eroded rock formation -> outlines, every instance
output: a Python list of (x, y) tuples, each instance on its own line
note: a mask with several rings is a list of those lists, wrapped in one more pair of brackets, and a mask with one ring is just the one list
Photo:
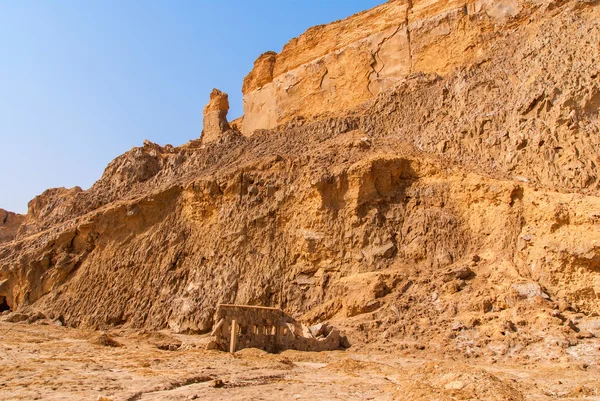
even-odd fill
[(217, 89), (213, 89), (210, 95), (210, 100), (204, 109), (203, 130), (201, 138), (204, 143), (215, 141), (225, 132), (230, 129), (229, 124), (226, 117), (229, 110), (229, 103), (227, 94)]
[(26, 216), (21, 215), (1, 209), (0, 210), (0, 243), (9, 241), (13, 240), (16, 236), (19, 228), (23, 222)]
[(501, 352), (553, 339), (552, 345), (576, 342), (583, 331), (598, 336), (600, 284), (600, 190), (597, 167), (600, 162), (600, 77), (597, 65), (600, 54), (600, 5), (590, 1), (514, 1), (470, 3), (393, 1), (347, 20), (312, 29), (288, 44), (280, 54), (263, 54), (244, 84), (246, 111), (242, 125), (245, 136), (221, 127), (222, 97), (214, 96), (216, 106), (208, 108), (221, 135), (219, 141), (194, 141), (177, 148), (147, 143), (115, 159), (90, 190), (55, 190), (43, 194), (33, 205), (15, 240), (0, 245), (0, 294), (15, 311), (41, 311), (70, 325), (97, 328), (119, 325), (199, 332), (210, 331), (217, 303), (275, 306), (307, 322), (330, 319), (347, 328), (352, 344), (412, 339), (477, 352)]

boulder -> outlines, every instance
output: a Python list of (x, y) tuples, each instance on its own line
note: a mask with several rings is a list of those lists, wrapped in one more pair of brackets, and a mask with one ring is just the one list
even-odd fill
[(544, 292), (541, 286), (537, 283), (516, 283), (511, 285), (511, 290), (518, 296), (523, 299), (532, 299), (537, 296), (541, 297), (545, 299), (550, 299), (549, 295)]
[(5, 321), (12, 323), (15, 323), (27, 321), (30, 317), (30, 315), (22, 313), (14, 312), (13, 312), (6, 317)]
[(600, 337), (600, 317), (593, 317), (588, 319), (582, 320), (579, 324), (579, 328), (583, 331), (588, 332), (592, 334), (596, 337)]

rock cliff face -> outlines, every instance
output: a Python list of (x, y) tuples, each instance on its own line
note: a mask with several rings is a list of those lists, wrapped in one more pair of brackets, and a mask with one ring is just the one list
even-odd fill
[(90, 190), (49, 190), (30, 203), (27, 217), (15, 240), (0, 245), (0, 294), (11, 309), (41, 311), (70, 325), (97, 328), (119, 325), (191, 331), (209, 331), (217, 302), (276, 306), (308, 322), (333, 318), (350, 329), (354, 343), (386, 342), (402, 339), (436, 339), (438, 346), (504, 352), (555, 337), (575, 341), (576, 330), (598, 330), (600, 323), (593, 315), (600, 313), (600, 196), (597, 166), (600, 162), (600, 74), (600, 6), (595, 2), (574, 0), (515, 2), (392, 2), (331, 25), (313, 28), (288, 44), (280, 54), (265, 53), (244, 83), (246, 110), (241, 130), (222, 130), (217, 141), (193, 141), (178, 148), (147, 143), (115, 159)]
[(291, 40), (279, 54), (271, 52), (263, 54), (257, 59), (254, 69), (246, 78), (243, 86), (245, 118), (242, 131), (250, 135), (255, 129), (270, 129), (297, 117), (307, 118), (325, 114), (333, 115), (353, 107), (400, 83), (410, 75), (416, 73), (434, 73), (446, 75), (457, 67), (470, 65), (477, 60), (483, 61), (496, 44), (497, 36), (513, 29), (517, 20), (525, 18), (543, 3), (525, 3), (514, 0), (491, 1), (487, 0), (440, 1), (424, 0), (392, 0), (376, 8), (328, 25), (313, 27), (299, 37)]

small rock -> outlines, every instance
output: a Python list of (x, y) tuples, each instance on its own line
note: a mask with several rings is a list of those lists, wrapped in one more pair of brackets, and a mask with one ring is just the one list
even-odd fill
[(466, 328), (464, 324), (460, 321), (456, 321), (453, 325), (451, 329), (453, 331), (460, 331), (465, 329)]
[(531, 299), (537, 296), (539, 296), (544, 299), (549, 299), (549, 296), (542, 290), (541, 286), (537, 283), (516, 283), (511, 286), (511, 289), (520, 297), (526, 299)]
[(590, 332), (585, 330), (582, 330), (575, 336), (579, 339), (588, 339), (596, 337), (594, 335), (594, 334)]
[(396, 250), (396, 247), (391, 241), (387, 243), (380, 246), (374, 247), (373, 248), (371, 252), (372, 256), (376, 257), (389, 258), (393, 256)]
[(97, 401), (113, 401), (113, 399), (108, 397), (102, 396), (99, 395), (96, 400)]
[(442, 277), (444, 282), (448, 282), (454, 280), (466, 280), (471, 279), (475, 277), (475, 273), (467, 266), (461, 266), (456, 268), (452, 268), (445, 271)]
[(459, 390), (463, 389), (466, 385), (465, 382), (461, 381), (452, 381), (444, 386), (445, 389), (448, 390)]
[(505, 331), (516, 332), (517, 330), (517, 329), (515, 325), (512, 321), (507, 320), (503, 322), (503, 328)]
[(29, 317), (26, 321), (26, 323), (30, 324), (34, 323), (39, 320), (45, 319), (47, 317), (41, 312), (37, 312)]
[(318, 337), (327, 334), (325, 333), (326, 329), (327, 323), (319, 323), (314, 325), (309, 328), (311, 332), (314, 337)]
[(457, 279), (462, 280), (466, 280), (470, 278), (474, 275), (474, 273), (469, 267), (465, 266), (459, 268), (454, 270), (454, 274)]
[(303, 325), (301, 327), (302, 333), (302, 337), (307, 338), (315, 338), (312, 333), (310, 329), (307, 326)]
[(558, 308), (560, 312), (563, 312), (572, 310), (572, 308), (568, 301), (566, 299), (562, 298), (561, 298), (558, 303)]
[(461, 281), (457, 280), (453, 280), (444, 284), (441, 289), (447, 294), (453, 294), (458, 292), (462, 289), (460, 285)]
[(516, 176), (513, 178), (517, 181), (525, 183), (529, 183), (530, 181), (526, 177), (520, 176)]
[(600, 337), (600, 318), (598, 317), (595, 317), (584, 320), (579, 325), (582, 331), (588, 331), (594, 335), (596, 337)]
[(248, 185), (248, 190), (247, 190), (249, 195), (257, 195), (258, 193), (258, 188), (254, 185), (250, 185), (249, 187)]
[(345, 335), (341, 334), (340, 337), (340, 346), (345, 349), (352, 347), (348, 339)]
[(494, 307), (494, 300), (491, 298), (483, 298), (485, 299), (481, 300), (480, 307), (481, 305), (481, 312), (486, 313), (493, 311)]
[(157, 345), (157, 348), (164, 351), (175, 351), (179, 350), (182, 344), (180, 343), (163, 343)]
[(446, 266), (452, 264), (454, 260), (452, 256), (449, 252), (445, 251), (441, 251), (443, 252), (439, 252), (436, 256), (436, 258), (440, 266)]
[(361, 137), (357, 142), (356, 144), (357, 146), (365, 149), (370, 148), (372, 144), (372, 140), (368, 137)]
[(210, 387), (216, 388), (220, 388), (224, 387), (225, 384), (224, 383), (221, 379), (216, 379), (212, 381), (211, 380)]
[(273, 196), (276, 192), (277, 191), (277, 187), (273, 185), (269, 185), (266, 187), (267, 191), (267, 196), (269, 197)]
[(30, 318), (30, 316), (26, 314), (16, 312), (9, 314), (5, 321), (12, 323), (16, 323), (26, 321)]

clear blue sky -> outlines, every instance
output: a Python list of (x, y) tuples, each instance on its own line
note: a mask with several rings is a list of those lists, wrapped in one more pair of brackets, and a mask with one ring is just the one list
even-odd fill
[(106, 165), (117, 156), (148, 139), (157, 143), (179, 145), (201, 135), (202, 111), (214, 86), (230, 94), (230, 120), (242, 114), (241, 87), (244, 76), (250, 71), (257, 56), (267, 50), (279, 51), (286, 42), (311, 26), (337, 20), (384, 2), (379, 0), (70, 0), (0, 0), (0, 207), (25, 214), (28, 201), (47, 188), (78, 185), (86, 189), (100, 177)]

